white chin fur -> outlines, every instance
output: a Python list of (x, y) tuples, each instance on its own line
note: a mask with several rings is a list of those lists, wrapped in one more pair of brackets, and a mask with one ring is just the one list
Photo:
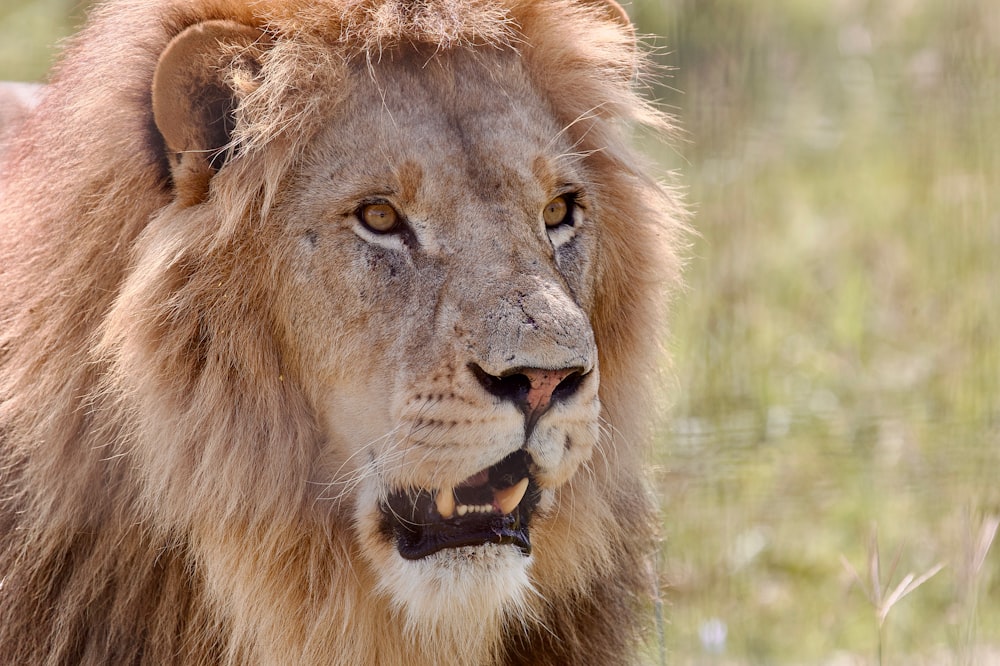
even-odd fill
[(443, 550), (420, 560), (407, 560), (397, 555), (395, 565), (381, 571), (380, 590), (392, 599), (409, 633), (416, 638), (429, 639), (440, 638), (442, 633), (465, 634), (462, 645), (492, 645), (508, 621), (521, 622), (530, 612), (527, 600), (535, 592), (528, 575), (528, 569), (532, 561), (512, 545), (487, 544)]

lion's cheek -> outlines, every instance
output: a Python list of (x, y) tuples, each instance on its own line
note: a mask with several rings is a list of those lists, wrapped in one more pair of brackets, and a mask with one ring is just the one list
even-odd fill
[(285, 359), (295, 380), (301, 385), (323, 428), (353, 442), (364, 442), (385, 432), (387, 396), (391, 394), (393, 378), (385, 373), (385, 368), (395, 364), (390, 360), (400, 355), (396, 348), (401, 334), (396, 310), (385, 305), (391, 301), (386, 286), (356, 271), (356, 261), (348, 254), (324, 257), (294, 257), (288, 272), (294, 277), (277, 298)]
[(542, 426), (539, 432), (529, 440), (525, 448), (530, 453), (538, 468), (537, 480), (541, 488), (557, 489), (568, 483), (593, 456), (598, 436), (598, 427), (596, 422), (588, 423), (584, 422), (567, 429)]

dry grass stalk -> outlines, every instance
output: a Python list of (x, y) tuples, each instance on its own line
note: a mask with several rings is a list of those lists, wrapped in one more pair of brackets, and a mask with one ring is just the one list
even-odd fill
[(882, 655), (883, 649), (883, 628), (890, 611), (896, 604), (939, 572), (944, 567), (944, 563), (939, 562), (919, 576), (910, 571), (894, 588), (889, 589), (902, 552), (902, 547), (898, 549), (890, 567), (884, 587), (882, 583), (881, 561), (878, 544), (877, 525), (873, 525), (868, 545), (868, 584), (850, 562), (841, 554), (841, 562), (866, 594), (876, 613), (878, 636), (878, 664), (883, 663)]

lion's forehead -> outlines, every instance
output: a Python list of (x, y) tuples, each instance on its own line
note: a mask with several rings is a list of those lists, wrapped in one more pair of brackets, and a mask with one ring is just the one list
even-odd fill
[(421, 191), (438, 202), (460, 187), (487, 199), (507, 190), (540, 196), (553, 187), (559, 171), (572, 171), (576, 163), (544, 99), (535, 91), (516, 57), (500, 53), (486, 57), (466, 51), (438, 55), (429, 65), (416, 53), (399, 53), (395, 59), (355, 73), (351, 96), (334, 111), (316, 145), (313, 170), (334, 182), (330, 193), (352, 198), (359, 194), (352, 189), (376, 189), (390, 184), (404, 196)]
[(350, 69), (352, 96), (371, 108), (378, 107), (400, 119), (405, 117), (436, 118), (446, 125), (474, 128), (478, 123), (488, 127), (504, 121), (516, 120), (523, 109), (539, 106), (541, 102), (522, 57), (512, 50), (485, 51), (476, 49), (460, 48), (427, 54), (417, 48), (400, 47), (375, 64), (355, 62)]

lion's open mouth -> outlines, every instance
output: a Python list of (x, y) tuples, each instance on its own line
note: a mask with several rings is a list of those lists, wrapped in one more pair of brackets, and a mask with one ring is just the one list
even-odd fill
[(531, 552), (528, 526), (530, 518), (539, 500), (539, 490), (529, 470), (530, 457), (525, 451), (517, 451), (496, 464), (473, 475), (455, 487), (435, 490), (420, 489), (393, 492), (382, 507), (384, 525), (391, 534), (402, 557), (413, 560), (423, 558), (444, 549), (487, 544), (515, 544), (525, 556)]

